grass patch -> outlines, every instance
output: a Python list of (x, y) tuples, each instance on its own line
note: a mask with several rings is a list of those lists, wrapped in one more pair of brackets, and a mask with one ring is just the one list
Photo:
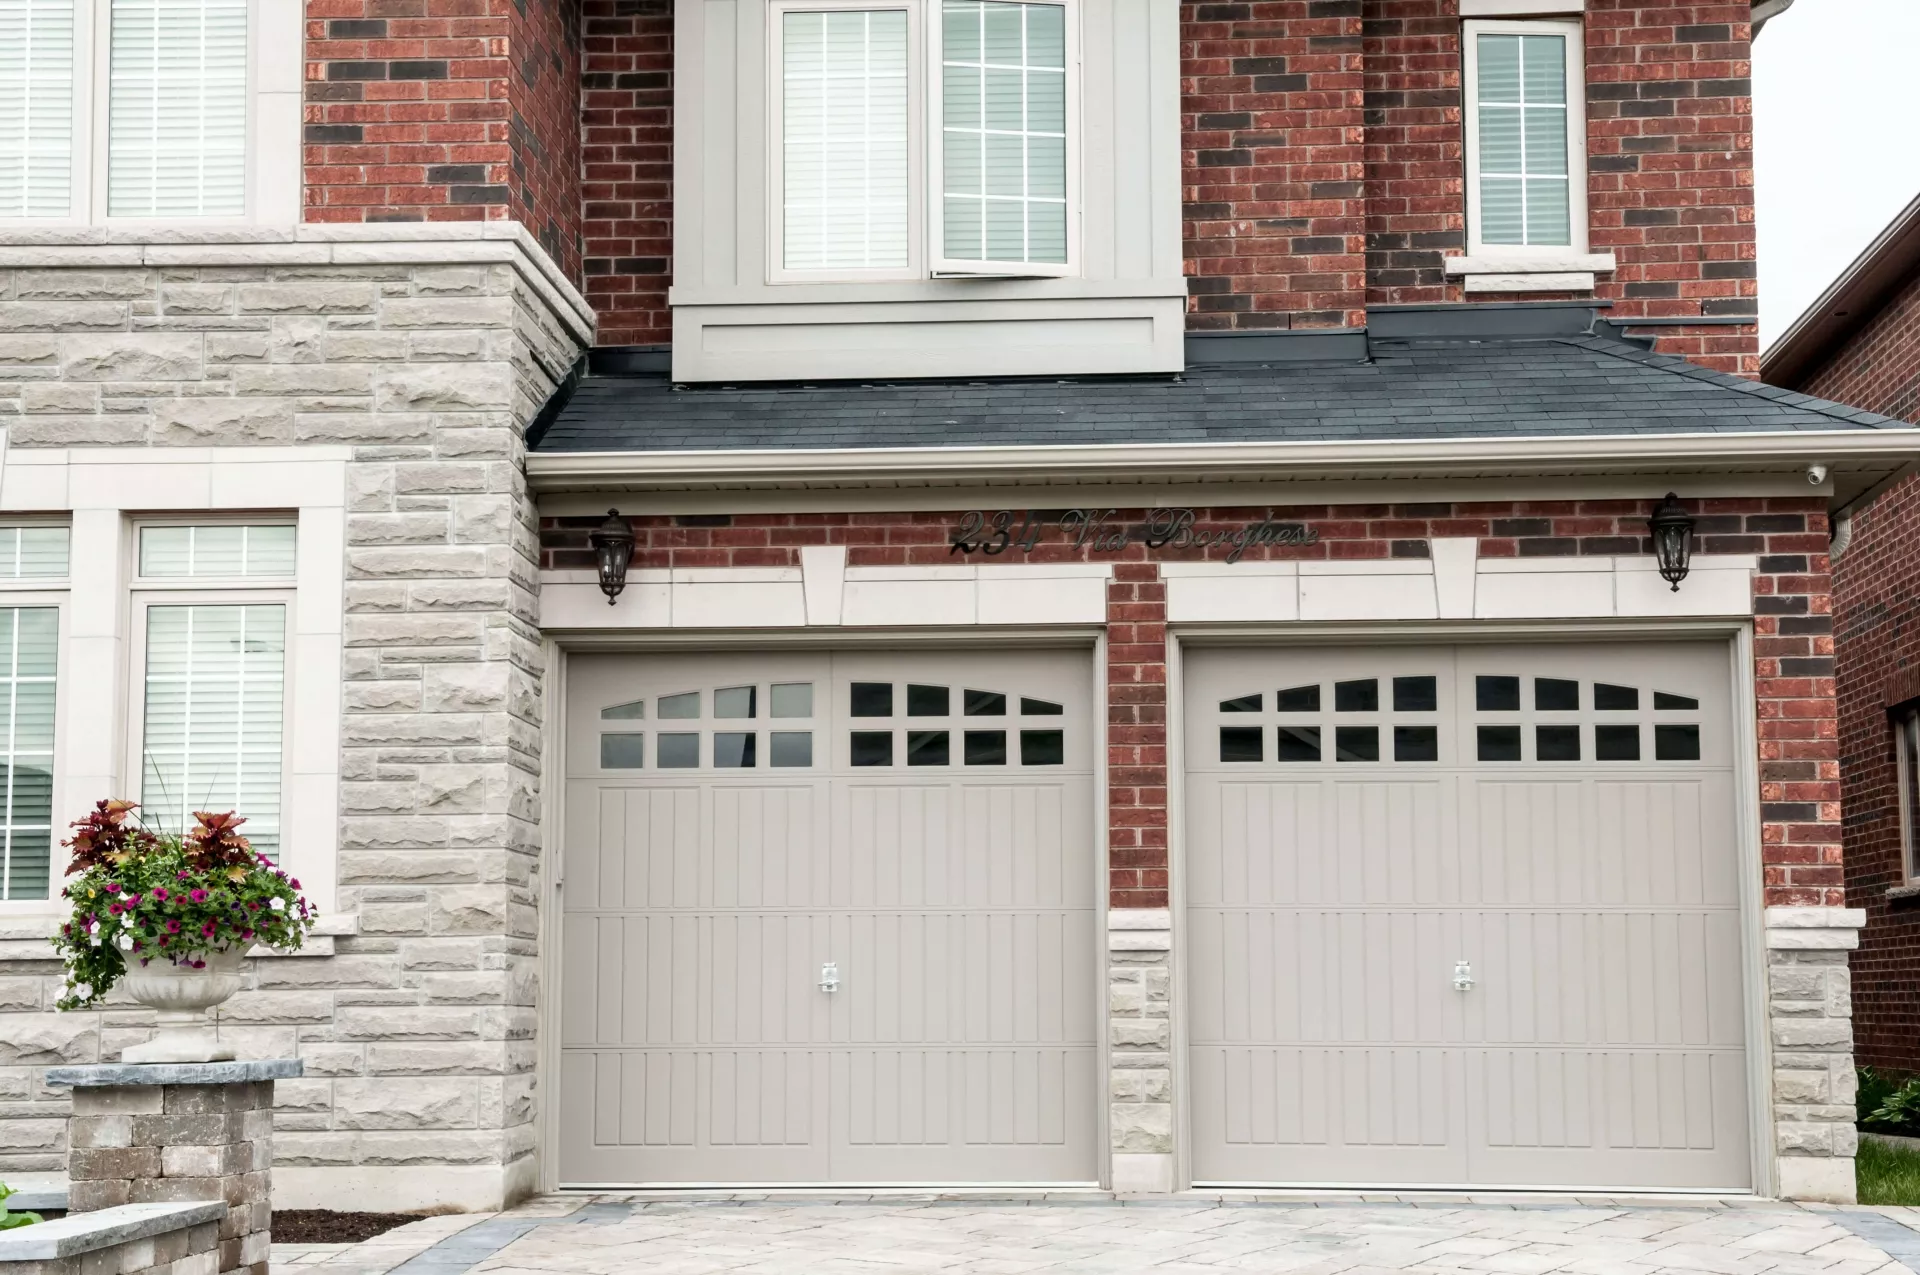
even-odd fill
[(1856, 1163), (1858, 1199), (1861, 1204), (1920, 1206), (1920, 1152), (1863, 1138), (1859, 1144)]

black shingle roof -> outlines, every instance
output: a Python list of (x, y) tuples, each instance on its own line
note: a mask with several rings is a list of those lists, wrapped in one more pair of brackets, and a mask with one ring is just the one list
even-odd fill
[(1903, 422), (1721, 373), (1605, 337), (1572, 336), (1509, 340), (1373, 340), (1371, 362), (1200, 365), (1178, 377), (932, 381), (676, 387), (663, 377), (589, 377), (533, 444), (537, 452), (873, 448), (937, 446), (1356, 440), (1905, 428)]

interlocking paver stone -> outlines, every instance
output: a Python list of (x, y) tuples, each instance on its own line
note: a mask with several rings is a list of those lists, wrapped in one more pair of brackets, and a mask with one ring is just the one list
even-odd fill
[(639, 1194), (594, 1200), (547, 1197), (493, 1218), (476, 1219), (423, 1250), (387, 1242), (395, 1260), (384, 1267), (365, 1244), (301, 1264), (301, 1275), (379, 1275), (404, 1265), (411, 1275), (1069, 1275), (1221, 1275), (1252, 1272), (1295, 1275), (1920, 1275), (1896, 1257), (1920, 1249), (1920, 1219), (1909, 1209), (1819, 1209), (1755, 1200), (1619, 1202), (1601, 1199), (1384, 1197), (1366, 1200), (1237, 1194), (1139, 1201), (1090, 1196), (1000, 1198), (755, 1195), (679, 1197)]

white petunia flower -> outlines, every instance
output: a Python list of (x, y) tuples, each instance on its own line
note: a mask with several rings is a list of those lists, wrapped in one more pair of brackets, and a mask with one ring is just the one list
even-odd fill
[(282, 913), (285, 909), (285, 900), (279, 897), (274, 897), (269, 900), (269, 906), (271, 910)]
[(93, 989), (90, 983), (79, 983), (72, 989), (75, 996), (83, 1000), (91, 998), (93, 994)]
[(95, 920), (89, 925), (88, 934), (97, 936), (101, 930), (101, 925), (99, 921)]
[(125, 951), (131, 951), (134, 945), (134, 941), (131, 935), (123, 932), (118, 938), (118, 946)]
[(132, 897), (129, 893), (123, 892), (118, 895), (118, 901), (123, 902), (123, 903), (132, 901)]

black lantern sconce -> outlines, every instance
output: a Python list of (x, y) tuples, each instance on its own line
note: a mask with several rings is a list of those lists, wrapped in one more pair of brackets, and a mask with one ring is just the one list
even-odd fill
[(1654, 551), (1662, 578), (1670, 582), (1674, 591), (1678, 592), (1679, 584), (1689, 573), (1695, 520), (1681, 505), (1676, 495), (1670, 492), (1656, 507), (1649, 519)]
[(635, 536), (630, 522), (615, 509), (610, 509), (608, 517), (589, 534), (589, 542), (596, 555), (599, 585), (612, 607), (625, 586), (627, 574), (635, 543)]

